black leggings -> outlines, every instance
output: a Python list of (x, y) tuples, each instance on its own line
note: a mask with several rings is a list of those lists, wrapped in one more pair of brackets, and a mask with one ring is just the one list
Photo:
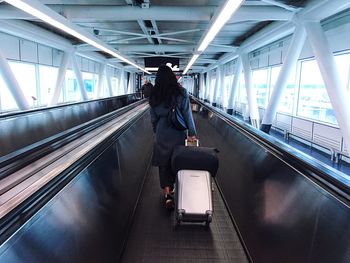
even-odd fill
[(159, 166), (159, 173), (160, 185), (162, 189), (165, 187), (169, 186), (169, 187), (173, 188), (173, 184), (175, 183), (175, 177), (172, 171), (171, 172), (171, 167), (169, 163), (168, 165), (164, 166)]

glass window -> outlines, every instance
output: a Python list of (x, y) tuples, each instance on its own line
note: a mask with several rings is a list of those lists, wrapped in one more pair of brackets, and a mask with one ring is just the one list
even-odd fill
[(262, 70), (257, 70), (253, 71), (253, 82), (255, 89), (257, 97), (257, 102), (258, 106), (265, 108), (266, 108), (267, 103), (268, 99), (268, 69), (260, 69)]
[(94, 93), (97, 80), (97, 76), (95, 74), (86, 72), (82, 72), (82, 76), (85, 88), (89, 99), (93, 99), (94, 97)]
[[(293, 109), (295, 94), (295, 86), (296, 88), (295, 81), (295, 71), (294, 69), (291, 73), (287, 82), (287, 87), (285, 88), (279, 103), (278, 110), (279, 112), (283, 112), (292, 114), (293, 113)], [(270, 96), (271, 96), (281, 69), (281, 66), (279, 66), (271, 68), (271, 77), (270, 92)]]
[(30, 106), (34, 107), (38, 106), (37, 81), (36, 83), (36, 72), (35, 65), (33, 64), (20, 62), (16, 62), (10, 61), (9, 64), (15, 76), (22, 91)]
[(115, 96), (119, 95), (118, 90), (118, 78), (114, 77), (111, 77), (111, 83), (113, 95)]
[(223, 98), (223, 107), (226, 107), (227, 109), (229, 96), (230, 90), (231, 87), (232, 89), (232, 83), (233, 75), (226, 75), (224, 79), (224, 83)]
[(13, 110), (17, 110), (18, 108), (15, 100), (10, 92), (1, 75), (0, 76), (0, 112)]
[(237, 101), (242, 103), (246, 103), (248, 102), (246, 89), (245, 86), (245, 82), (244, 73), (242, 72), (240, 77), (239, 84), (239, 88), (237, 97)]
[(321, 74), (316, 61), (314, 60), (307, 61), (303, 61), (301, 65), (300, 88), (298, 106), (297, 115), (317, 120), (334, 124), (337, 124), (336, 118), (329, 99)]
[(69, 102), (78, 101), (81, 99), (81, 95), (76, 78), (74, 72), (71, 70), (67, 70), (66, 72), (65, 79), (65, 83), (63, 91), (61, 98), (62, 100), (59, 101), (63, 102)]
[(335, 59), (337, 66), (338, 71), (341, 81), (342, 85), (346, 87), (349, 92), (349, 86), (350, 82), (349, 77), (350, 79), (350, 53), (347, 54), (336, 55), (335, 57)]
[(109, 96), (108, 84), (106, 78), (104, 78), (103, 84), (101, 88), (100, 96), (104, 98)]
[(211, 102), (213, 102), (214, 97), (214, 93), (216, 82), (216, 78), (212, 77), (211, 76), (210, 85), (210, 97), (209, 97)]
[(125, 89), (126, 89), (125, 85), (126, 87), (126, 82), (125, 75), (124, 73), (120, 79), (119, 78), (118, 93), (119, 95), (123, 95), (126, 94)]
[(56, 83), (58, 72), (58, 68), (47, 66), (39, 65), (39, 77), (40, 89), (39, 104), (43, 106), (48, 104), (51, 99), (53, 95)]
[[(94, 98), (102, 98), (107, 97), (109, 93), (108, 92), (108, 86), (106, 77), (107, 76), (103, 75), (101, 82), (102, 80), (102, 84), (99, 83), (100, 80), (98, 75), (95, 75), (95, 79)], [(111, 83), (112, 85), (112, 90), (113, 88), (113, 83)]]
[(221, 104), (221, 95), (223, 86), (222, 88), (221, 83), (222, 83), (220, 79), (216, 81), (218, 81), (219, 82), (217, 88), (218, 90), (216, 92), (216, 98), (214, 98), (214, 100), (217, 104)]

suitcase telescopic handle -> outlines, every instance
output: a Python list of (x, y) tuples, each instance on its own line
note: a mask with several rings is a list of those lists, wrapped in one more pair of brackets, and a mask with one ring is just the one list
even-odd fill
[(192, 146), (199, 147), (199, 141), (200, 140), (196, 139), (193, 141), (188, 141), (186, 138), (185, 142), (185, 146)]

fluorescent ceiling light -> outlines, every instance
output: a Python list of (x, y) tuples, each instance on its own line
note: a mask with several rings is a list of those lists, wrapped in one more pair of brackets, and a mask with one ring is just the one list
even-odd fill
[(221, 29), (224, 25), (230, 18), (234, 12), (238, 9), (243, 1), (244, 0), (228, 0), (225, 5), (222, 9), (220, 13), (217, 17), (215, 21), (211, 26), (209, 30), (196, 51), (203, 52)]
[(181, 76), (178, 80), (179, 83), (182, 79), (182, 78)]
[(145, 70), (150, 71), (158, 71), (158, 67), (145, 67)]
[[(211, 26), (209, 30), (203, 39), (201, 43), (197, 49), (198, 52), (203, 52), (221, 29), (224, 25), (230, 18), (234, 12), (238, 9), (244, 0), (228, 0)], [(195, 61), (199, 56), (199, 54), (195, 54), (191, 59), (185, 69), (183, 73), (184, 74), (186, 74)]]
[(186, 74), (195, 61), (199, 56), (199, 54), (194, 54), (193, 56), (186, 67), (183, 73), (184, 74)]
[[(72, 28), (60, 22), (34, 7), (24, 1), (18, 0), (6, 0), (6, 2), (25, 12), (30, 14), (59, 29), (95, 47), (100, 50), (105, 52), (131, 65), (149, 74), (151, 74), (141, 67), (137, 65), (131, 61), (118, 54), (113, 50), (102, 45), (98, 43), (94, 40), (78, 32)], [(29, 1), (34, 3), (36, 1)]]
[[(158, 71), (158, 67), (145, 67), (145, 70), (148, 71)], [(174, 67), (170, 69), (172, 69), (172, 71), (179, 71), (179, 68)]]

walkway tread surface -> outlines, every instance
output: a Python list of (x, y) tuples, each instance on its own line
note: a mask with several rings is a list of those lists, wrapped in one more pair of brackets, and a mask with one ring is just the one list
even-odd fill
[(166, 211), (162, 204), (162, 198), (159, 185), (158, 172), (158, 168), (152, 167), (146, 179), (129, 236), (122, 260), (123, 263), (127, 263), (150, 262), (154, 263), (161, 262), (173, 263), (184, 262), (199, 262), (203, 263), (208, 262), (212, 263), (219, 262), (233, 262), (242, 263), (248, 261), (237, 234), (220, 195), (218, 189), (214, 189), (213, 196), (214, 212), (213, 221), (208, 229), (201, 225), (197, 224), (187, 224), (174, 228), (173, 212)]

